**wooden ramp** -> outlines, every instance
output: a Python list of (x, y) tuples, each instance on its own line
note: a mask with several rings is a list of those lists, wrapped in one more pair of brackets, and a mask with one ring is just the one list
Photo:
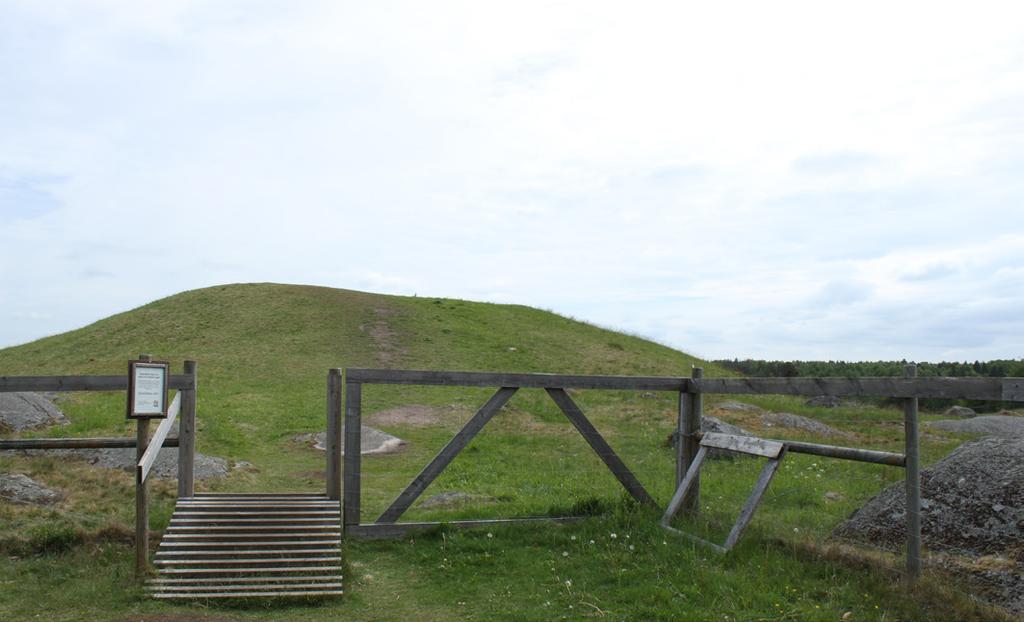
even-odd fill
[(147, 591), (157, 599), (193, 599), (275, 597), (330, 597), (343, 595), (340, 536), (340, 502), (317, 494), (199, 494), (180, 499), (155, 556), (158, 576), (147, 581)]

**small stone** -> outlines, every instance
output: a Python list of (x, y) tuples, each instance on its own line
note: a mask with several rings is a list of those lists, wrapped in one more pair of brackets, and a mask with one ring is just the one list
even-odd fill
[(824, 499), (831, 501), (838, 501), (843, 498), (841, 494), (837, 492), (833, 491), (829, 491), (824, 494)]
[(789, 413), (781, 412), (769, 412), (762, 416), (761, 420), (763, 425), (770, 427), (776, 426), (794, 429), (827, 436), (846, 437), (850, 437), (849, 433), (837, 429), (819, 421), (806, 417)]
[(944, 416), (951, 417), (968, 418), (975, 417), (977, 413), (973, 409), (959, 405), (948, 408), (943, 414)]

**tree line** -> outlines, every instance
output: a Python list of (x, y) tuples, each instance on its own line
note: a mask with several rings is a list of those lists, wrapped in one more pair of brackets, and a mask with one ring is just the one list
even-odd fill
[[(752, 359), (726, 359), (712, 361), (727, 369), (752, 377), (886, 377), (902, 375), (904, 367), (911, 361), (772, 361)], [(1024, 359), (998, 359), (990, 361), (960, 362), (917, 362), (918, 376), (971, 377), (1024, 377)], [(923, 409), (940, 411), (955, 404), (971, 407), (979, 412), (995, 412), (1007, 407), (1019, 406), (995, 401), (932, 399), (921, 399), (920, 404)], [(881, 405), (899, 405), (900, 401), (892, 398), (870, 399), (863, 398), (859, 401)]]
[[(904, 366), (912, 362), (907, 360), (895, 361), (784, 361), (733, 358), (712, 361), (720, 366), (747, 376), (762, 377), (882, 377), (902, 375)], [(936, 363), (917, 362), (918, 376), (983, 377), (1024, 377), (1024, 359), (998, 359), (993, 361), (954, 362), (944, 361)]]

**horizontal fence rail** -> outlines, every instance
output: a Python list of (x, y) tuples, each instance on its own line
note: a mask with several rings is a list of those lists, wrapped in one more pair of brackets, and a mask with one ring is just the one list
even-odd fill
[[(120, 437), (109, 437), (107, 438), (47, 438), (0, 440), (0, 450), (62, 449), (102, 449), (125, 448), (136, 448), (138, 442), (136, 438)], [(162, 444), (166, 447), (178, 447), (179, 443), (178, 437), (168, 437)]]
[(774, 394), (808, 396), (921, 398), (969, 399), (1024, 402), (1024, 378), (982, 378), (938, 377), (916, 378), (882, 377), (847, 378), (839, 377), (799, 378), (692, 378), (649, 376), (611, 376), (520, 373), (365, 369), (346, 369), (347, 383), (480, 387), (513, 386), (521, 388), (541, 388), (667, 391), (706, 394)]
[(575, 375), (526, 373), (393, 370), (379, 369), (345, 369), (346, 381), (351, 383), (478, 387), (507, 387), (553, 389), (597, 389), (616, 390), (679, 391), (685, 390), (687, 379), (667, 377)]
[[(72, 391), (126, 391), (129, 385), (129, 379), (127, 375), (98, 375), (94, 376), (0, 376), (0, 392), (53, 391), (57, 392)], [(195, 376), (187, 374), (171, 374), (169, 380), (169, 390), (191, 390), (195, 388)]]

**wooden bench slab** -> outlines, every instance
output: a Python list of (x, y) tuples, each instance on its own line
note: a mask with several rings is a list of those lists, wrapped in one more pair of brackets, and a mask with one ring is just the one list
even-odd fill
[(769, 458), (777, 458), (781, 453), (784, 447), (784, 443), (777, 441), (767, 440), (754, 437), (734, 435), (719, 433), (705, 433), (701, 440), (700, 445), (708, 447)]

